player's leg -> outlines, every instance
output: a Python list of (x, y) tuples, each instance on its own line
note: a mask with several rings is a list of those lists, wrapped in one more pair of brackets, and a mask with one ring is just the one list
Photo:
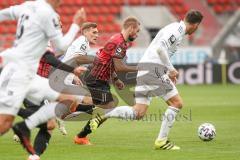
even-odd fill
[(176, 117), (183, 105), (182, 99), (178, 93), (176, 88), (174, 87), (175, 88), (166, 95), (162, 97), (166, 102), (168, 105), (168, 107), (164, 114), (163, 120), (161, 126), (159, 134), (155, 142), (155, 148), (158, 149), (177, 150), (181, 149), (180, 148), (172, 143), (173, 142), (168, 141), (168, 136), (170, 131), (173, 126)]
[[(21, 141), (21, 142), (30, 154), (32, 154), (32, 152), (27, 148), (32, 148), (32, 146), (30, 142), (30, 130), (36, 127), (41, 124), (46, 122), (50, 119), (56, 117), (60, 117), (64, 114), (70, 113), (69, 108), (74, 107), (73, 105), (76, 105), (76, 97), (74, 96), (69, 95), (61, 94), (52, 90), (48, 84), (48, 81), (43, 79), (38, 76), (31, 85), (30, 88), (28, 95), (37, 95), (41, 97), (44, 96), (48, 99), (53, 101), (57, 99), (58, 101), (59, 99), (60, 103), (54, 102), (47, 104), (42, 107), (35, 113), (29, 117), (25, 120), (25, 121), (17, 123), (13, 128), (16, 135), (17, 134)], [(34, 97), (38, 97), (36, 96), (32, 96), (34, 101)], [(36, 152), (34, 151), (33, 155)]]
[(32, 78), (30, 74), (26, 72), (22, 69), (14, 64), (10, 63), (3, 68), (3, 69), (1, 73), (0, 80), (0, 135), (2, 135), (8, 131), (11, 127), (14, 120), (14, 118), (18, 112), (24, 98), (29, 88), (29, 83), (31, 82), (31, 78)]
[[(151, 100), (148, 95), (149, 91), (146, 88), (146, 84), (149, 84), (149, 80), (151, 82), (150, 78), (154, 76), (150, 75), (148, 76), (144, 76), (148, 78), (144, 78), (143, 76), (140, 76), (140, 71), (137, 76), (137, 83), (135, 87), (135, 99), (136, 103), (133, 107), (127, 106), (122, 106), (114, 108), (114, 109), (105, 115), (106, 118), (113, 118), (132, 119), (140, 119), (145, 115)], [(145, 82), (146, 80), (147, 82), (147, 83)]]
[(128, 119), (135, 120), (143, 118), (147, 111), (148, 107), (150, 103), (150, 99), (148, 97), (144, 96), (142, 97), (136, 96), (135, 99), (136, 103), (133, 107), (129, 106), (120, 106), (115, 108), (104, 115), (104, 118), (115, 118)]
[(140, 119), (145, 115), (151, 100), (148, 96), (148, 91), (145, 90), (145, 86), (137, 84), (135, 88), (135, 99), (136, 103), (133, 107), (129, 106), (120, 106), (113, 109), (107, 113), (102, 117), (107, 118), (118, 118), (127, 119), (131, 119), (135, 120), (136, 119)]
[[(90, 121), (90, 129), (89, 129), (91, 132), (95, 130), (105, 121), (109, 118), (113, 118), (126, 119), (135, 120), (143, 118), (146, 113), (148, 108), (148, 104), (144, 104), (140, 103), (137, 102), (133, 107), (129, 106), (120, 106), (109, 110), (104, 114), (106, 115), (98, 116)], [(89, 128), (85, 129), (88, 130), (88, 129)], [(86, 125), (85, 127), (87, 127)]]
[[(182, 106), (182, 101), (175, 86), (166, 73), (166, 68), (159, 65), (154, 65), (150, 64), (152, 65), (147, 66), (149, 72), (147, 74), (143, 74), (143, 72), (138, 74), (137, 83), (139, 84), (135, 87), (139, 89), (137, 93), (136, 92), (137, 96), (136, 102), (137, 101), (141, 102), (141, 97), (144, 98), (147, 94), (147, 97), (161, 97), (166, 101), (169, 106), (165, 113), (165, 117), (162, 122), (162, 125), (160, 131), (159, 136), (155, 142), (155, 147), (156, 149), (160, 149), (175, 150), (180, 149), (179, 147), (168, 141), (167, 137), (171, 128), (172, 127), (175, 120), (175, 118), (178, 112)], [(143, 68), (145, 68), (146, 69), (147, 68), (143, 66)], [(142, 86), (143, 88), (140, 87)]]
[(61, 102), (52, 102), (48, 104), (43, 105), (39, 110), (25, 120), (26, 125), (30, 130), (41, 124), (46, 122), (50, 119), (57, 117), (61, 118), (66, 115), (70, 113), (70, 108), (75, 106), (72, 106), (77, 104), (76, 100), (74, 96), (68, 95), (60, 94), (58, 98), (58, 100)]
[[(36, 152), (36, 155), (40, 157), (40, 156), (46, 149), (49, 143), (51, 136), (51, 134), (54, 129), (56, 124), (55, 119), (52, 119), (45, 123), (38, 126), (39, 130), (39, 131), (35, 138), (34, 143), (34, 148)], [(18, 114), (19, 116), (20, 114), (23, 118), (27, 118), (41, 108), (42, 105), (48, 103), (47, 99), (43, 101), (42, 102), (43, 98), (42, 96), (38, 94), (39, 102), (40, 105), (37, 105), (32, 102), (31, 101), (31, 100), (26, 99), (25, 98), (23, 103), (26, 109), (21, 108), (21, 109)], [(30, 155), (29, 158), (31, 160), (31, 156), (33, 155)]]
[(33, 103), (29, 100), (26, 98), (25, 98), (23, 102), (23, 104), (25, 108), (20, 108), (20, 109), (17, 115), (23, 118), (24, 119), (25, 119), (30, 116), (40, 108), (40, 105), (37, 105)]
[[(4, 92), (4, 88), (7, 88), (5, 87), (4, 86), (4, 82), (6, 86), (6, 81), (11, 80), (9, 79), (11, 78), (6, 76), (11, 72), (6, 69), (1, 72), (0, 83), (0, 115), (0, 136), (6, 133), (12, 126), (12, 124), (15, 118), (15, 117), (14, 113), (12, 116), (11, 113), (14, 112), (10, 110), (10, 107), (12, 106), (8, 106), (7, 101), (3, 99), (5, 93), (2, 92)], [(11, 98), (7, 99), (10, 100), (10, 99)], [(5, 105), (3, 104), (6, 103)], [(5, 113), (6, 111), (6, 115)], [(13, 76), (13, 73), (12, 74)], [(4, 102), (5, 101), (7, 102)]]
[(52, 119), (50, 120), (46, 123), (41, 125), (40, 128), (39, 132), (38, 133), (35, 138), (34, 144), (34, 148), (36, 152), (37, 155), (39, 156), (43, 154), (47, 147), (49, 143), (51, 136), (52, 132), (54, 129), (56, 125), (55, 119)]
[[(78, 106), (77, 106), (75, 111), (73, 112), (85, 112), (89, 114), (92, 114), (93, 110), (93, 109), (95, 106), (91, 104), (93, 104), (92, 99), (90, 96), (77, 96), (79, 103), (83, 103), (82, 104), (78, 104)], [(65, 127), (64, 121), (59, 118), (56, 118), (56, 119), (58, 126), (58, 127), (60, 131), (63, 135), (67, 135), (67, 131)], [(84, 140), (85, 142), (85, 139)]]
[(92, 133), (93, 130), (96, 130), (92, 128), (93, 125), (97, 127), (97, 128), (108, 119), (104, 118), (101, 118), (98, 114), (96, 119), (89, 120), (79, 133), (74, 137), (74, 143), (76, 144), (85, 145), (89, 145), (91, 144), (87, 136)]
[(92, 97), (90, 96), (86, 96), (88, 95), (84, 96), (83, 95), (82, 100), (80, 97), (79, 99), (81, 99), (81, 100), (80, 104), (81, 103), (88, 105), (92, 105), (93, 104)]
[(12, 124), (15, 118), (15, 116), (6, 114), (0, 114), (0, 127), (1, 125), (0, 130), (0, 136), (1, 136), (7, 132), (12, 126)]
[[(113, 97), (110, 91), (110, 87), (108, 83), (103, 81), (94, 80), (94, 81), (89, 80), (87, 83), (87, 86), (91, 94), (92, 99), (93, 103), (94, 104), (101, 108), (105, 109), (105, 111), (108, 111), (112, 109), (115, 105), (113, 98)], [(86, 136), (92, 133), (92, 131), (99, 127), (100, 125), (106, 121), (106, 118), (104, 118), (100, 115), (97, 115), (97, 117), (91, 120), (89, 120), (79, 133), (74, 137), (74, 140), (75, 144), (87, 145), (91, 144)]]
[[(40, 108), (40, 106), (33, 103), (29, 100), (25, 98), (23, 102), (25, 108), (20, 108), (20, 109), (17, 114), (19, 116), (24, 119), (25, 119), (30, 116)], [(17, 142), (21, 142), (20, 141), (19, 137), (15, 134), (13, 137), (13, 140)]]
[[(31, 160), (35, 157), (37, 156), (40, 157), (40, 156), (46, 149), (49, 143), (49, 141), (51, 137), (51, 133), (52, 131), (55, 127), (55, 121), (53, 118), (46, 123), (42, 124), (38, 126), (39, 130), (39, 131), (35, 138), (34, 144), (34, 148), (36, 152), (36, 155), (31, 155), (29, 156), (29, 160)], [(23, 118), (27, 118), (28, 117), (37, 111), (41, 106), (43, 104), (46, 104), (42, 102), (40, 101), (42, 100), (41, 95), (38, 95), (39, 99), (39, 103), (41, 103), (41, 105), (36, 105), (29, 100), (25, 98), (23, 103), (26, 109), (21, 108), (17, 114)]]
[(70, 113), (70, 110), (74, 110), (77, 106), (77, 97), (73, 95), (71, 95), (60, 93), (55, 91), (50, 87), (47, 79), (39, 76), (36, 76), (34, 82), (35, 83), (32, 83), (28, 97), (30, 97), (33, 102), (37, 98), (41, 97), (41, 99), (47, 99), (50, 101), (58, 101), (58, 103), (56, 103), (56, 102), (43, 105), (38, 111), (29, 117), (25, 120), (27, 125), (30, 129), (34, 128), (38, 125), (42, 123), (46, 122), (50, 119), (57, 117), (62, 118), (60, 117), (65, 115), (63, 114), (67, 114)]

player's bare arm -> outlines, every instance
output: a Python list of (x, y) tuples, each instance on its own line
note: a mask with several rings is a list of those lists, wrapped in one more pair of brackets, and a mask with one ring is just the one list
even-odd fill
[(115, 86), (120, 90), (124, 89), (125, 88), (125, 84), (118, 78), (116, 72), (113, 72), (112, 75), (112, 81), (114, 85)]
[(93, 63), (94, 57), (89, 56), (85, 55), (80, 55), (80, 54), (74, 57), (74, 58), (76, 62), (78, 65), (87, 64)]
[(121, 59), (113, 58), (115, 69), (117, 72), (136, 72), (137, 70), (137, 66), (129, 66), (124, 64)]

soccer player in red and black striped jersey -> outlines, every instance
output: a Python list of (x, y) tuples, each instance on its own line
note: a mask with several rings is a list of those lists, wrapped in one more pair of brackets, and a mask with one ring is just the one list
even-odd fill
[[(123, 60), (126, 56), (126, 52), (130, 45), (130, 43), (136, 39), (140, 30), (140, 24), (137, 18), (133, 17), (129, 17), (124, 20), (121, 33), (118, 33), (112, 36), (104, 46), (103, 48), (99, 49), (93, 63), (90, 67), (90, 71), (85, 78), (86, 84), (91, 94), (92, 98), (94, 104), (101, 108), (106, 109), (110, 109), (115, 107), (113, 97), (110, 91), (110, 87), (109, 82), (112, 81), (114, 85), (120, 90), (124, 88), (124, 84), (117, 76), (116, 72), (120, 71), (121, 72), (133, 72), (137, 71), (136, 66), (128, 66), (124, 64)], [(90, 125), (91, 119), (79, 134), (74, 138), (75, 144), (79, 139), (84, 138), (91, 132)], [(102, 123), (105, 119), (98, 119)]]

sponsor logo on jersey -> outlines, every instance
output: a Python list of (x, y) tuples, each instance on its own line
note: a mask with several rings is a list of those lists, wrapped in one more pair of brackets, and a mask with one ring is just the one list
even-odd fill
[(171, 35), (171, 36), (168, 40), (171, 45), (175, 43), (177, 39), (176, 38), (174, 35)]
[(122, 48), (120, 47), (119, 46), (116, 50), (115, 54), (120, 57), (122, 57), (121, 52), (122, 54)]
[(80, 48), (80, 50), (85, 52), (87, 47), (85, 44), (82, 44)]

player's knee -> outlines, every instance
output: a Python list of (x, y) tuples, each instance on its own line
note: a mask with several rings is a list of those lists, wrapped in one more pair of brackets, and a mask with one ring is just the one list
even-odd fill
[(50, 120), (49, 120), (47, 124), (47, 129), (50, 130), (54, 130), (55, 126), (56, 128), (56, 123), (54, 119)]
[(144, 112), (136, 112), (136, 119), (138, 120), (143, 118), (145, 114)]
[(58, 101), (62, 103), (63, 104), (68, 107), (71, 112), (74, 112), (77, 107), (78, 103), (77, 98), (74, 96), (73, 95), (61, 94), (58, 99)]
[(85, 96), (82, 101), (84, 104), (93, 104), (92, 98), (89, 96)]
[(75, 96), (71, 95), (64, 94), (60, 94), (59, 99), (58, 97), (58, 101), (59, 101), (67, 105), (70, 105), (74, 103), (77, 103), (77, 98)]
[(172, 105), (173, 106), (180, 109), (183, 107), (183, 103), (182, 99), (177, 99), (179, 100), (174, 101)]
[(181, 109), (183, 106), (183, 102), (182, 98), (178, 95), (176, 96), (175, 96), (171, 98), (167, 101), (167, 104), (170, 106), (175, 107), (179, 109)]
[(134, 110), (136, 115), (136, 119), (141, 119), (145, 116), (147, 109), (147, 105), (146, 107), (144, 106), (134, 106)]
[(0, 120), (0, 135), (2, 135), (6, 133), (7, 131), (8, 133), (8, 131), (12, 126), (12, 122), (4, 120)]

